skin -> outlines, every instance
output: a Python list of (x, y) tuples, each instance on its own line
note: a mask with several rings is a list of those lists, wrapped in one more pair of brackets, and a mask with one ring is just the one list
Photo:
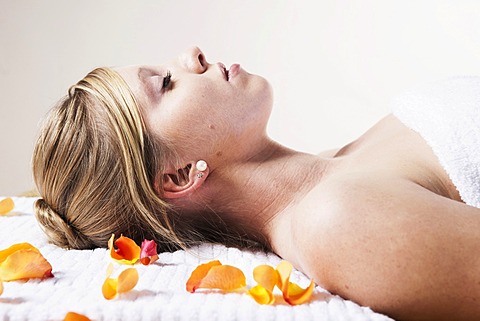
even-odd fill
[[(158, 66), (130, 66), (117, 69), (142, 105), (141, 112), (149, 129), (178, 148), (180, 162), (170, 164), (164, 172), (158, 174), (158, 192), (190, 216), (206, 206), (235, 223), (251, 238), (261, 241), (266, 238), (268, 247), (330, 291), (399, 320), (472, 320), (480, 318), (480, 258), (477, 254), (480, 248), (480, 210), (463, 203), (457, 191), (430, 148), (420, 136), (406, 127), (392, 115), (388, 115), (355, 141), (339, 149), (312, 155), (291, 150), (271, 140), (265, 131), (272, 106), (272, 92), (267, 80), (242, 70), (228, 81), (218, 65), (207, 63), (205, 56), (197, 47), (192, 47), (172, 62)], [(146, 87), (161, 87), (162, 82), (151, 77), (166, 77), (167, 69), (172, 73), (173, 85), (169, 91), (153, 95)], [(199, 158), (205, 160), (209, 166), (201, 178), (194, 165)], [(149, 69), (147, 80), (137, 78), (140, 67)], [(188, 173), (183, 180), (172, 180), (173, 175), (181, 171)]]

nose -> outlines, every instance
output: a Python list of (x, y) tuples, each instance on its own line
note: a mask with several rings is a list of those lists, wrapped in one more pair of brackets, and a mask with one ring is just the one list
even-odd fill
[(205, 57), (204, 53), (198, 47), (194, 46), (186, 50), (180, 54), (179, 59), (180, 63), (187, 69), (192, 72), (197, 73), (202, 73), (206, 71), (208, 67), (208, 64)]

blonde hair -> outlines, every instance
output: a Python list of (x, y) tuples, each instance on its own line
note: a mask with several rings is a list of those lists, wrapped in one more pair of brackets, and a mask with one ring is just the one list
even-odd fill
[(237, 230), (233, 222), (229, 222), (206, 206), (205, 212), (194, 215), (179, 215), (169, 204), (162, 200), (153, 188), (156, 175), (162, 172), (166, 163), (175, 161), (175, 153), (170, 144), (150, 135), (142, 119), (138, 102), (121, 76), (110, 68), (97, 68), (71, 88), (68, 94), (48, 114), (34, 149), (32, 164), (34, 179), (41, 198), (35, 202), (35, 216), (51, 242), (65, 248), (87, 249), (107, 246), (107, 242), (112, 233), (126, 235), (139, 243), (145, 239), (154, 239), (162, 250), (186, 249), (190, 246), (204, 241), (219, 242), (226, 245), (258, 248), (264, 245), (244, 237), (244, 233)]
[(159, 198), (152, 187), (154, 178), (169, 154), (165, 147), (147, 135), (139, 110), (137, 101), (122, 78), (114, 71), (108, 68), (97, 68), (76, 84), (70, 88), (68, 96), (64, 97), (50, 112), (40, 134), (33, 153), (33, 169), (34, 179), (41, 197), (35, 204), (36, 217), (51, 242), (62, 247), (83, 249), (87, 248), (104, 247), (112, 233), (122, 233), (139, 241), (145, 238), (155, 239), (167, 248), (184, 247), (174, 231), (168, 215), (169, 205)]

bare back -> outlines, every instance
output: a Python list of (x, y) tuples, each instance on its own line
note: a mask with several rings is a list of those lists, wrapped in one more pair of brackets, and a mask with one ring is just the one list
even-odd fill
[(289, 208), (272, 240), (273, 246), (279, 255), (291, 261), (319, 284), (331, 291), (399, 319), (469, 320), (480, 316), (480, 305), (474, 302), (480, 298), (480, 261), (475, 254), (480, 251), (480, 209), (463, 204), (457, 191), (430, 148), (418, 134), (406, 127), (392, 115), (388, 115), (357, 140), (332, 154), (331, 164), (321, 182), (310, 191), (300, 202)]

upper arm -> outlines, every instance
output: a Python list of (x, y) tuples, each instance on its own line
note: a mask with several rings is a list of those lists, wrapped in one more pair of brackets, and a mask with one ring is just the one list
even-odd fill
[(302, 268), (321, 285), (333, 292), (379, 311), (401, 319), (429, 318), (455, 320), (467, 319), (480, 318), (480, 305), (476, 301), (480, 296), (480, 231), (480, 210), (437, 195), (417, 185), (407, 181), (394, 183), (376, 182), (372, 184), (342, 184), (337, 190), (334, 186), (328, 192), (321, 212), (304, 232), (305, 237), (299, 239), (299, 247), (305, 249), (301, 259)]

